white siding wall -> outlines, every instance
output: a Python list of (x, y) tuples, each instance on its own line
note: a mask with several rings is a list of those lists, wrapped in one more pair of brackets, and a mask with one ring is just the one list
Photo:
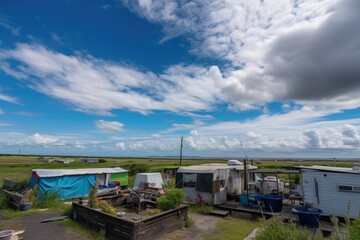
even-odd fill
[[(348, 207), (350, 201), (350, 218), (356, 218), (359, 216), (360, 208), (360, 192), (347, 192), (338, 190), (338, 185), (351, 185), (360, 186), (360, 174), (353, 174), (330, 172), (321, 171), (306, 169), (302, 169), (302, 179), (304, 194), (304, 200), (307, 201), (312, 202), (314, 207), (320, 208), (325, 214), (333, 215), (343, 217), (347, 216)], [(319, 204), (316, 196), (315, 187), (315, 178), (318, 183), (319, 199)]]

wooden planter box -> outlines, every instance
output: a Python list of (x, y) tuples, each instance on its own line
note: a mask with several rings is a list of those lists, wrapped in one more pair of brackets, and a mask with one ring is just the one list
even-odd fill
[(88, 207), (75, 202), (72, 203), (73, 209), (72, 218), (77, 221), (88, 225), (90, 228), (98, 230), (105, 230), (107, 239), (141, 240), (150, 239), (155, 239), (165, 234), (180, 228), (185, 227), (188, 216), (187, 211), (187, 206), (181, 206), (175, 209), (169, 210), (145, 219), (137, 220), (133, 221), (128, 219), (111, 215)]

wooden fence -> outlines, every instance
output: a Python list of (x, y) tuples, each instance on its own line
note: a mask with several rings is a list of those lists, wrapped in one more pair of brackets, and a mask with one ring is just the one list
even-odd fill
[(175, 209), (169, 210), (145, 219), (137, 220), (132, 221), (123, 217), (117, 217), (88, 207), (75, 202), (73, 202), (73, 219), (86, 224), (93, 229), (105, 231), (107, 239), (141, 240), (150, 239), (155, 239), (165, 234), (173, 231), (182, 227), (185, 227), (188, 216), (187, 211), (187, 206), (181, 206)]

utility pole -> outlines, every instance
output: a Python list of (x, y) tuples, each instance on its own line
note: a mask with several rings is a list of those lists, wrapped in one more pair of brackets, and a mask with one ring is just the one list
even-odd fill
[(182, 164), (182, 156), (183, 142), (183, 135), (181, 138), (180, 154), (180, 167)]

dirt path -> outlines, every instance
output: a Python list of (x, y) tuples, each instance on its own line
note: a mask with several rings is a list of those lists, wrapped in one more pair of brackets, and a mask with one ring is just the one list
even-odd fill
[(218, 222), (222, 220), (222, 219), (223, 218), (214, 216), (195, 213), (190, 213), (189, 216), (194, 222), (193, 226), (189, 228), (177, 230), (162, 237), (161, 240), (199, 240), (203, 239), (204, 236), (207, 235), (211, 236)]
[(22, 217), (17, 219), (5, 220), (1, 220), (1, 225), (9, 229), (20, 230), (26, 230), (22, 236), (25, 240), (47, 240), (51, 239), (58, 240), (74, 240), (79, 238), (74, 234), (68, 232), (66, 228), (54, 222), (41, 223), (41, 221), (52, 217), (59, 216), (59, 212), (46, 212), (42, 213), (39, 213), (28, 216)]

